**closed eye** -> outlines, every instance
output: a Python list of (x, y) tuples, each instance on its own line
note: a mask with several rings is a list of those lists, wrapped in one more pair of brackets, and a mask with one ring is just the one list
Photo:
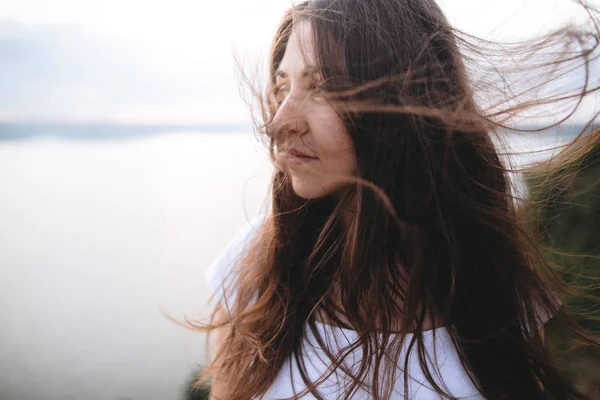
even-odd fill
[(287, 90), (288, 91), (287, 87), (286, 87), (282, 85), (277, 85), (273, 90), (273, 96), (278, 107), (282, 104), (285, 98), (286, 94)]
[[(272, 91), (272, 94), (274, 98), (275, 103), (279, 108), (289, 93), (288, 81), (284, 81), (275, 85)], [(322, 81), (312, 79), (314, 80), (307, 80), (302, 90), (311, 95), (319, 96), (325, 92), (325, 87)]]

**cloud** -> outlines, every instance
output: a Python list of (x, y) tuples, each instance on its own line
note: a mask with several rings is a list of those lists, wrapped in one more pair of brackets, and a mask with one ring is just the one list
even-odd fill
[[(203, 58), (179, 57), (175, 54), (152, 53), (152, 48), (143, 47), (133, 42), (107, 38), (92, 34), (78, 26), (66, 24), (38, 27), (30, 27), (9, 21), (0, 21), (0, 88), (0, 119), (75, 120), (135, 120), (141, 122), (217, 122), (214, 118), (245, 119), (247, 114), (238, 94), (237, 83), (231, 56), (225, 52)], [(203, 51), (199, 47), (193, 51)]]

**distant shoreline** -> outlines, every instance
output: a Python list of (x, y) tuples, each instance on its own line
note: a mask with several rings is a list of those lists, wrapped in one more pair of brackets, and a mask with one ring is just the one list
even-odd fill
[(27, 122), (19, 122), (17, 123), (0, 123), (0, 140), (19, 140), (37, 137), (55, 137), (78, 140), (90, 140), (123, 139), (165, 134), (170, 134), (178, 132), (196, 132), (200, 133), (217, 132), (222, 133), (246, 131), (251, 131), (252, 127), (249, 123), (227, 124), (137, 124), (115, 123), (49, 123)]

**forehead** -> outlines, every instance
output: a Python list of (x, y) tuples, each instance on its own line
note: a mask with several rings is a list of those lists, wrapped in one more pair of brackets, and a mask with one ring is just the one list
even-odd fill
[(276, 76), (280, 77), (293, 76), (304, 76), (312, 74), (316, 72), (316, 52), (312, 30), (310, 23), (306, 21), (297, 21), (294, 25), (289, 37), (284, 54), (279, 66)]

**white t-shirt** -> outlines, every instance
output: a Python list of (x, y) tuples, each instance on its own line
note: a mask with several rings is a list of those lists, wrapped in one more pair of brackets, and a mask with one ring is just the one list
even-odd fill
[[(424, 344), (430, 361), (428, 365), (436, 383), (448, 393), (459, 399), (478, 400), (484, 399), (474, 386), (460, 362), (456, 349), (446, 328), (438, 328), (423, 332)], [(237, 232), (216, 258), (206, 272), (206, 280), (221, 300), (223, 295), (222, 288), (223, 280), (239, 260), (251, 238), (263, 220), (264, 214), (245, 223)], [(284, 363), (275, 380), (263, 399), (268, 400), (288, 398), (306, 389), (293, 354)], [(302, 357), (310, 379), (313, 383), (327, 372), (331, 362), (319, 345), (307, 324), (302, 349)], [(408, 387), (409, 399), (420, 400), (438, 400), (444, 398), (435, 392), (427, 380), (418, 360), (418, 351), (414, 348), (410, 353), (408, 367), (409, 380)], [(330, 351), (335, 355), (358, 337), (355, 331), (316, 322), (316, 326)], [(336, 399), (342, 396), (348, 377), (339, 369), (317, 388), (326, 399)], [(397, 371), (393, 399), (404, 399), (404, 375), (401, 364)], [(357, 349), (351, 356), (346, 358), (344, 362), (348, 367), (355, 366), (360, 360), (362, 349)], [(359, 390), (352, 398), (358, 400), (365, 400), (373, 398), (366, 390)], [(406, 355), (406, 349), (411, 338), (410, 333), (406, 339), (402, 354)], [(310, 393), (301, 399), (316, 399)], [(228, 297), (228, 304), (233, 302)]]

